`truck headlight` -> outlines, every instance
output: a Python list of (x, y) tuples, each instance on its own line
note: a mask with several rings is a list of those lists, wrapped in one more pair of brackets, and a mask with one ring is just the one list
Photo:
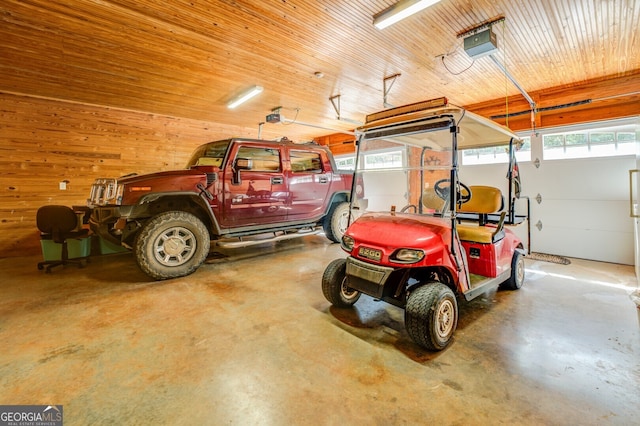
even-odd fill
[(404, 248), (398, 250), (391, 255), (390, 260), (399, 263), (415, 263), (423, 259), (425, 255), (424, 251), (416, 249), (410, 249)]
[(342, 238), (342, 240), (341, 247), (346, 251), (351, 252), (354, 246), (355, 242), (353, 238), (346, 235), (345, 234)]

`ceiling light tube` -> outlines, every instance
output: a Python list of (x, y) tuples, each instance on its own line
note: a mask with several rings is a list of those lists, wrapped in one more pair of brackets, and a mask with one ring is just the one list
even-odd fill
[(374, 16), (374, 26), (379, 29), (383, 29), (397, 22), (422, 10), (440, 1), (441, 0), (402, 0), (385, 10), (375, 15)]
[(230, 102), (229, 102), (227, 106), (229, 109), (233, 109), (262, 92), (264, 87), (258, 86), (254, 86), (246, 91)]

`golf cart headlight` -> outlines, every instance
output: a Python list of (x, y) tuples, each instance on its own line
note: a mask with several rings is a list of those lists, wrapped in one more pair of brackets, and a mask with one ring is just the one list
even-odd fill
[(401, 263), (414, 263), (419, 261), (423, 259), (425, 255), (422, 250), (410, 249), (400, 249), (391, 256), (391, 260)]
[(354, 239), (348, 236), (344, 235), (342, 238), (342, 243), (341, 245), (343, 249), (349, 252), (353, 249), (355, 243)]

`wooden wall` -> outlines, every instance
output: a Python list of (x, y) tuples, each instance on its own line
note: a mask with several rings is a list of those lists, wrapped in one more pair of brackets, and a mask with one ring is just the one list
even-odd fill
[[(0, 257), (19, 256), (40, 253), (39, 236), (35, 219), (37, 210), (40, 206), (52, 204), (73, 205), (84, 205), (92, 183), (96, 177), (116, 177), (133, 172), (140, 173), (183, 168), (195, 147), (208, 141), (233, 136), (257, 137), (256, 129), (229, 127), (217, 124), (103, 107), (38, 98), (0, 92)], [(67, 190), (59, 190), (60, 181), (67, 181)]]

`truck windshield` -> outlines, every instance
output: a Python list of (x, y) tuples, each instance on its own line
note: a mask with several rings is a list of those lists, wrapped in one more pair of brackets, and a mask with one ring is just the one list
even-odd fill
[(223, 161), (230, 144), (230, 140), (224, 140), (212, 142), (202, 145), (195, 150), (187, 164), (186, 169), (195, 166), (212, 166), (221, 167)]

